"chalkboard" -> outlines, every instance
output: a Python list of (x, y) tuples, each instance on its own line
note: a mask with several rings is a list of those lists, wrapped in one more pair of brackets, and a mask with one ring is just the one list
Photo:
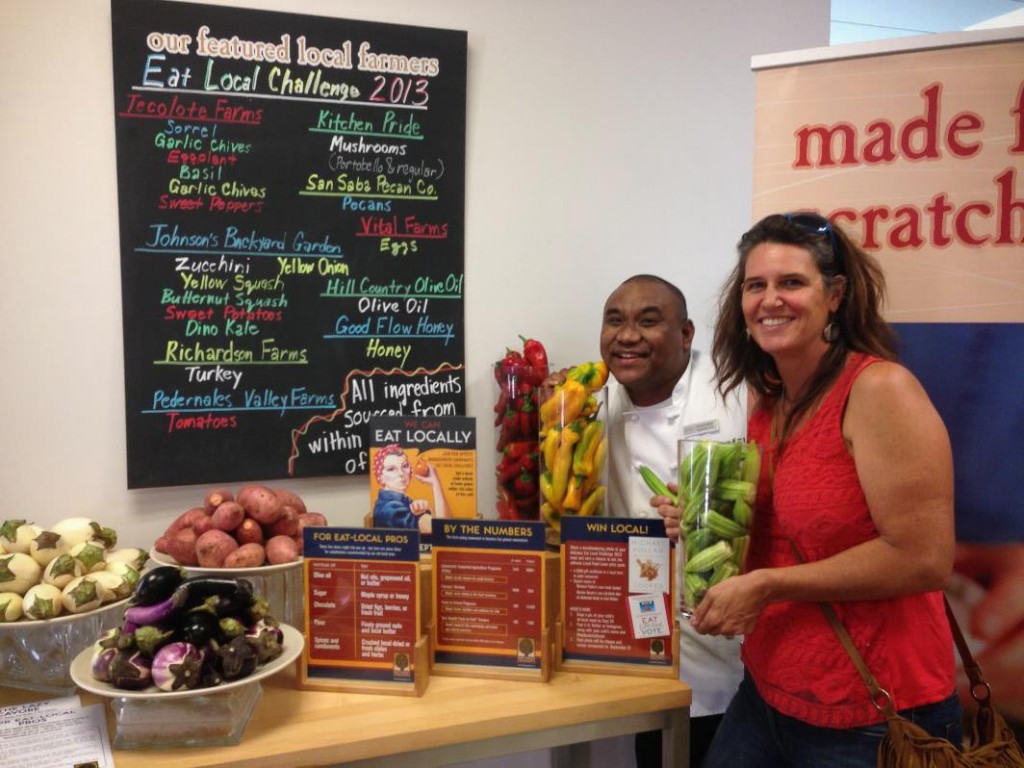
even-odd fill
[(112, 0), (112, 36), (125, 373), (128, 488), (367, 472), (368, 419), (376, 415), (443, 416), (465, 413), (464, 266), (466, 32), (157, 0)]

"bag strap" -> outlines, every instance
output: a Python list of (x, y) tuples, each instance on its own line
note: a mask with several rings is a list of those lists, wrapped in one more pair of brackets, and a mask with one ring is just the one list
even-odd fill
[(946, 613), (957, 649), (962, 661), (963, 668), (971, 684), (971, 696), (979, 704), (986, 702), (991, 698), (991, 688), (985, 680), (981, 669), (972, 654), (952, 610), (950, 603), (944, 593), (943, 597)]
[[(862, 678), (870, 694), (873, 706), (888, 718), (896, 715), (890, 694), (880, 686), (867, 666), (849, 634), (839, 619), (833, 606), (826, 602), (819, 602), (821, 609)], [(991, 690), (984, 678), (980, 667), (972, 655), (947, 598), (943, 595), (946, 614), (965, 671), (971, 683), (971, 696), (980, 704), (989, 700), (991, 696)], [(806, 562), (791, 539), (790, 545), (797, 561), (801, 563)]]
[(822, 611), (834, 630), (847, 653), (860, 674), (870, 694), (873, 706), (887, 717), (895, 717), (895, 712), (890, 694), (881, 687), (870, 671), (847, 631), (840, 621), (832, 605), (828, 603), (818, 603)]

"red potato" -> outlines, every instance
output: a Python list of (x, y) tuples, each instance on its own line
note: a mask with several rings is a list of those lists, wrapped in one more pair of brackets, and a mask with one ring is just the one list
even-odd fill
[(234, 551), (239, 548), (239, 544), (229, 533), (215, 528), (211, 529), (199, 536), (195, 544), (195, 552), (199, 567), (218, 568), (223, 567), (226, 557)]
[(214, 510), (224, 502), (234, 500), (234, 496), (231, 490), (224, 488), (217, 488), (207, 493), (204, 500), (204, 507), (208, 513), (212, 514)]
[(166, 537), (166, 553), (179, 563), (183, 565), (198, 565), (196, 549), (198, 535), (193, 527), (186, 527), (175, 531), (170, 535)]
[(263, 528), (258, 522), (247, 516), (233, 532), (233, 534), (240, 545), (254, 543), (262, 545), (265, 539)]
[(273, 488), (274, 493), (280, 500), (282, 504), (293, 507), (300, 515), (307, 512), (306, 505), (300, 496), (289, 490), (282, 488)]
[(222, 502), (216, 508), (210, 517), (211, 527), (224, 531), (230, 532), (236, 530), (246, 517), (245, 511), (239, 503), (233, 500)]
[(271, 488), (262, 485), (250, 484), (240, 489), (237, 499), (247, 514), (263, 525), (272, 525), (282, 514), (282, 505), (279, 499)]
[(293, 507), (289, 505), (283, 505), (281, 516), (273, 523), (267, 527), (266, 533), (268, 538), (278, 535), (283, 535), (294, 537), (298, 534), (299, 528), (298, 524), (299, 516), (299, 512)]
[(299, 515), (298, 522), (298, 530), (295, 537), (298, 544), (300, 555), (304, 551), (304, 545), (303, 530), (307, 527), (323, 527), (328, 525), (325, 515), (314, 512), (308, 512)]
[[(193, 507), (179, 515), (166, 529), (165, 535), (169, 535), (181, 529), (188, 527), (196, 527), (197, 522), (201, 523), (210, 517), (204, 507)], [(204, 530), (208, 529), (208, 526)]]
[(226, 568), (250, 568), (262, 566), (266, 561), (266, 554), (265, 549), (262, 544), (252, 542), (241, 545), (233, 551), (224, 559), (223, 566)]
[(281, 535), (270, 538), (265, 544), (267, 562), (272, 565), (294, 562), (299, 556), (299, 552), (298, 545), (295, 539), (289, 536)]

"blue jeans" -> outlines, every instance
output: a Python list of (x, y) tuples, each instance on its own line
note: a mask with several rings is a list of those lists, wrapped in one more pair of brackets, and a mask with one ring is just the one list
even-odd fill
[[(763, 700), (749, 676), (745, 675), (737, 692), (728, 707), (703, 764), (704, 768), (859, 768), (876, 768), (878, 747), (887, 730), (886, 723), (848, 729), (835, 729), (811, 725), (777, 712)], [(934, 736), (946, 738), (959, 747), (962, 743), (962, 709), (955, 693), (941, 702), (900, 711), (901, 715)]]

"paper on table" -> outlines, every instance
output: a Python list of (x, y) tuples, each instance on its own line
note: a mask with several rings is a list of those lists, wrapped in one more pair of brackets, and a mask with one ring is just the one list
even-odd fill
[(77, 695), (0, 708), (0, 768), (21, 768), (29, 764), (41, 768), (114, 768), (103, 704), (98, 704), (82, 707)]

